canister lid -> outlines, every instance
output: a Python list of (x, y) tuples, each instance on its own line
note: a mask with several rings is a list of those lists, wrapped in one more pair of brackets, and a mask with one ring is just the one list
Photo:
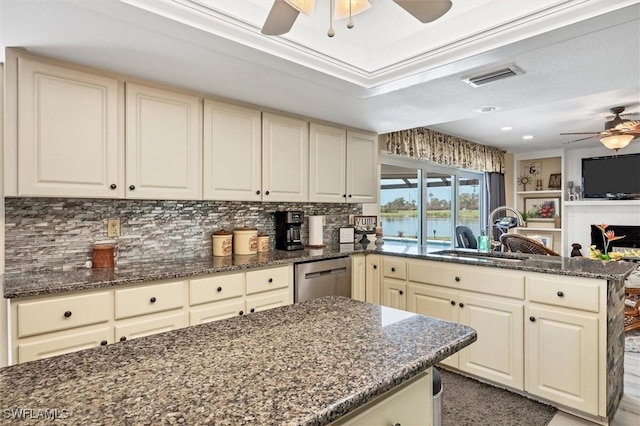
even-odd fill
[(231, 235), (232, 233), (233, 232), (229, 231), (223, 229), (219, 229), (219, 230), (213, 232), (213, 235)]
[(234, 229), (234, 232), (244, 232), (253, 231), (257, 232), (257, 228), (245, 227), (239, 227)]
[(265, 233), (259, 233), (258, 236), (260, 238), (265, 237), (269, 237), (269, 234)]

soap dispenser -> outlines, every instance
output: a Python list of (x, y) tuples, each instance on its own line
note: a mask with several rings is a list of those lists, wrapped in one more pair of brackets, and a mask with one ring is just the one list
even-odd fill
[(490, 243), (489, 238), (489, 236), (485, 234), (485, 231), (481, 231), (480, 235), (477, 238), (477, 248), (479, 252), (489, 252)]

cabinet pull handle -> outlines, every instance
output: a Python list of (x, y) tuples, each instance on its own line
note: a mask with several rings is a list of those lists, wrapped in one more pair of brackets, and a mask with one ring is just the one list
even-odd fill
[(241, 316), (245, 314), (244, 313), (243, 311), (239, 311), (239, 315)]
[(563, 297), (564, 295), (565, 294), (561, 291), (558, 291), (557, 294), (558, 297)]
[(133, 184), (129, 186), (129, 188), (131, 191), (135, 190), (135, 184), (134, 186)]
[(126, 341), (127, 340), (126, 336), (121, 336), (119, 340), (122, 342)]
[(530, 316), (529, 319), (531, 322), (535, 322), (536, 320), (537, 319), (533, 316)]
[(256, 195), (260, 195), (261, 191), (259, 190), (257, 190), (256, 193)]
[(351, 198), (352, 198), (352, 194), (349, 194), (348, 197)]
[(254, 307), (253, 309), (252, 307), (250, 310), (251, 313), (254, 313), (255, 311)]
[(460, 281), (460, 277), (456, 276), (455, 279), (456, 282), (459, 282)]
[(102, 346), (106, 346), (108, 344), (107, 340), (102, 340), (100, 344)]
[(464, 303), (459, 303), (459, 307), (462, 308), (464, 307)]
[(395, 268), (393, 266), (391, 269), (392, 272), (395, 272)]
[(151, 297), (150, 300), (151, 303), (155, 303), (156, 301), (156, 297)]
[(268, 280), (269, 283), (272, 283), (273, 281), (272, 277), (271, 279), (270, 277)]
[(343, 194), (343, 198), (346, 198), (348, 196), (345, 194)]
[(451, 299), (450, 304), (453, 306), (455, 306), (456, 302), (452, 300)]
[(403, 291), (401, 289), (399, 292), (400, 295), (403, 295)]
[(117, 188), (117, 185), (113, 183), (113, 184), (110, 185), (110, 187), (113, 191), (114, 190)]
[(373, 265), (373, 269), (377, 269), (377, 265)]
[(72, 314), (72, 312), (71, 311), (67, 311), (64, 313), (64, 317), (69, 318)]
[(222, 287), (217, 287), (217, 292), (221, 292), (222, 291)]
[(271, 192), (267, 191), (266, 190), (265, 195), (269, 195), (270, 193)]

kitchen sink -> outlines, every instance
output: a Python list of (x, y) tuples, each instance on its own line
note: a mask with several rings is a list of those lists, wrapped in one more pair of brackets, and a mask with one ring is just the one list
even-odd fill
[(531, 258), (529, 256), (521, 254), (496, 252), (482, 252), (467, 250), (455, 250), (442, 250), (429, 253), (429, 255), (433, 255), (465, 260), (501, 263), (520, 263)]

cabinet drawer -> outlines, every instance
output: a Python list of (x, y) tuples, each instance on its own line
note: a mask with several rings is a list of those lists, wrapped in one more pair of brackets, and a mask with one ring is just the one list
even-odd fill
[(288, 290), (272, 292), (246, 297), (246, 313), (252, 313), (287, 305), (290, 304), (290, 294)]
[(393, 259), (383, 258), (383, 273), (384, 277), (405, 280), (407, 276), (406, 267), (406, 261)]
[(191, 309), (190, 314), (190, 325), (202, 324), (241, 315), (241, 311), (244, 315), (245, 305), (245, 301), (239, 297), (237, 300), (226, 300), (208, 305)]
[(108, 321), (111, 314), (110, 298), (108, 292), (74, 296), (66, 296), (31, 302), (22, 302), (17, 304), (17, 315), (18, 337), (22, 337), (104, 322)]
[(280, 288), (287, 288), (290, 284), (290, 267), (280, 267), (246, 272), (246, 294), (250, 294), (267, 291)]
[(116, 341), (123, 341), (156, 334), (169, 331), (187, 326), (184, 312), (178, 311), (179, 312), (165, 314), (154, 318), (150, 318), (130, 320), (124, 322), (116, 325), (115, 330)]
[(213, 276), (189, 281), (190, 293), (190, 305), (195, 305), (222, 300), (241, 296), (243, 294), (245, 273), (235, 273), (217, 276)]
[(568, 277), (552, 277), (548, 276), (529, 276), (527, 279), (527, 296), (529, 301), (574, 309), (578, 309), (593, 312), (599, 312), (599, 285), (597, 280), (579, 279)]
[(161, 284), (150, 285), (128, 289), (120, 290), (115, 290), (115, 318), (118, 319), (164, 311), (182, 307), (184, 304), (184, 291), (185, 281), (180, 281)]
[(437, 285), (512, 298), (523, 299), (525, 295), (524, 274), (519, 272), (514, 272), (502, 270), (497, 271), (486, 267), (463, 265), (449, 265), (438, 262), (430, 262), (411, 262), (408, 267), (408, 276), (410, 281)]
[(106, 326), (96, 328), (86, 331), (74, 332), (64, 336), (39, 340), (27, 343), (18, 343), (18, 363), (26, 362), (64, 354), (94, 347), (113, 342), (113, 331), (111, 327)]

